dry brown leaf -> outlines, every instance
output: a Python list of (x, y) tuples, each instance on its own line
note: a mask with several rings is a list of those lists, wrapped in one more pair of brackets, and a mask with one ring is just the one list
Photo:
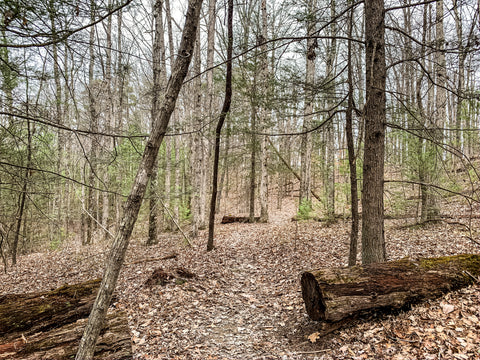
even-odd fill
[(312, 343), (315, 343), (320, 336), (320, 333), (318, 332), (314, 332), (316, 333), (313, 333), (308, 336), (308, 340)]
[(447, 303), (442, 303), (441, 305), (443, 313), (446, 314), (448, 314), (454, 311), (455, 310), (455, 306)]

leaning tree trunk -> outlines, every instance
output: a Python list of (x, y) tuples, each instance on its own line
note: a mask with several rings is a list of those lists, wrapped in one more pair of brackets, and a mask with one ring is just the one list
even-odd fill
[(218, 184), (218, 173), (220, 149), (221, 131), (226, 117), (230, 110), (232, 94), (232, 64), (233, 42), (233, 0), (228, 0), (228, 22), (227, 26), (228, 30), (227, 49), (227, 61), (225, 93), (224, 103), (222, 109), (216, 129), (215, 136), (214, 161), (212, 180), (212, 190), (210, 206), (208, 239), (207, 246), (207, 251), (213, 250), (214, 246), (214, 231), (215, 223), (216, 203)]
[(311, 319), (335, 322), (363, 313), (380, 310), (399, 309), (420, 301), (437, 297), (447, 292), (467, 286), (475, 282), (480, 273), (480, 255), (458, 255), (449, 257), (427, 258), (414, 261), (406, 259), (390, 262), (343, 268), (329, 268), (304, 272), (301, 279), (302, 293), (307, 312)]
[(186, 19), (182, 36), (182, 40), (171, 76), (168, 83), (162, 105), (156, 117), (152, 131), (145, 148), (133, 186), (125, 205), (121, 224), (112, 246), (98, 294), (76, 356), (76, 360), (91, 360), (93, 356), (95, 345), (111, 301), (132, 231), (137, 219), (140, 208), (153, 167), (158, 155), (159, 148), (167, 129), (171, 115), (174, 110), (177, 98), (188, 70), (193, 52), (202, 0), (190, 0), (186, 15)]

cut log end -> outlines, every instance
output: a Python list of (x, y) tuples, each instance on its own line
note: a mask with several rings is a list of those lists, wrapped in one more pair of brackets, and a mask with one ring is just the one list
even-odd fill
[(301, 281), (302, 295), (305, 305), (307, 313), (311, 319), (317, 321), (325, 319), (325, 309), (326, 311), (325, 303), (323, 299), (319, 285), (315, 278), (313, 274), (309, 272), (302, 273)]

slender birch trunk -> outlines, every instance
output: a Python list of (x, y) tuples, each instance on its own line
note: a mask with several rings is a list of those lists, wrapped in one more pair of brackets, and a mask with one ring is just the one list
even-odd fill
[[(261, 124), (264, 131), (267, 129), (270, 121), (270, 116), (268, 103), (269, 99), (269, 74), (267, 50), (267, 46), (266, 42), (268, 38), (267, 25), (268, 27), (267, 16), (267, 5), (266, 0), (261, 0), (261, 19), (262, 17), (261, 27), (260, 52), (261, 50), (260, 71), (260, 80), (263, 96), (263, 100), (260, 105), (259, 110)], [(260, 167), (261, 166), (259, 197), (260, 201), (260, 222), (268, 222), (269, 217), (268, 204), (268, 143), (266, 135), (261, 135)]]

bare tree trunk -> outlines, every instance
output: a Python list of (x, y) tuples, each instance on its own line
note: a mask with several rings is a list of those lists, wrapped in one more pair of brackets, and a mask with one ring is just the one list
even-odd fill
[[(153, 59), (153, 83), (152, 96), (151, 119), (151, 127), (153, 128), (155, 119), (157, 115), (164, 90), (166, 80), (165, 67), (165, 45), (164, 38), (163, 15), (163, 0), (156, 0), (154, 7), (154, 30)], [(149, 207), (149, 228), (147, 245), (152, 245), (157, 243), (159, 205), (158, 190), (158, 157), (153, 166), (149, 192), (150, 196)]]
[(215, 221), (217, 189), (218, 171), (220, 147), (220, 138), (223, 125), (227, 115), (230, 109), (232, 93), (232, 63), (233, 41), (233, 0), (228, 0), (228, 14), (227, 25), (228, 29), (227, 38), (227, 65), (226, 74), (225, 97), (224, 102), (218, 123), (216, 128), (215, 137), (214, 161), (213, 168), (212, 191), (210, 206), (209, 225), (208, 241), (207, 246), (207, 251), (213, 250), (214, 246), (214, 231)]
[[(126, 71), (123, 62), (123, 47), (122, 43), (123, 33), (123, 9), (120, 9), (117, 13), (117, 55), (116, 62), (117, 60), (116, 69), (115, 84), (114, 88), (116, 92), (116, 110), (114, 115), (115, 117), (115, 131), (119, 133), (122, 128), (125, 100), (124, 92)], [(115, 213), (114, 226), (112, 232), (116, 232), (117, 228), (116, 224), (118, 224), (120, 215), (119, 206), (120, 201), (117, 195), (113, 195), (113, 200), (112, 209)]]
[(170, 0), (165, 0), (166, 21), (168, 37), (170, 65), (171, 74), (172, 72), (173, 74), (174, 58), (175, 60), (174, 54), (175, 54), (174, 50), (175, 46), (173, 37), (172, 20), (171, 11)]
[[(107, 100), (107, 107), (105, 123), (105, 129), (108, 134), (114, 128), (114, 103), (112, 89), (112, 16), (107, 17), (107, 25), (105, 30), (106, 34), (106, 59), (104, 79), (104, 87), (106, 88)], [(109, 224), (111, 200), (111, 195), (105, 190), (102, 195), (102, 226), (104, 230), (104, 238), (107, 239), (110, 233), (109, 230)], [(111, 183), (108, 163), (105, 162), (103, 178), (104, 186), (108, 189)], [(105, 139), (104, 150), (111, 151), (115, 145), (110, 138)], [(112, 6), (111, 0), (109, 0), (109, 6)]]
[[(63, 125), (62, 104), (62, 91), (60, 77), (60, 70), (58, 52), (58, 45), (56, 41), (52, 44), (53, 60), (53, 65), (55, 88), (55, 122), (59, 125)], [(57, 177), (57, 181), (55, 182), (54, 211), (56, 211), (56, 222), (53, 233), (56, 238), (58, 238), (54, 240), (59, 241), (62, 235), (61, 228), (63, 224), (62, 218), (63, 194), (64, 190), (61, 177)], [(57, 134), (57, 173), (60, 174), (63, 166), (64, 148), (64, 138), (62, 130), (59, 127)], [(54, 1), (50, 0), (49, 5), (49, 13), (52, 30), (52, 37), (55, 41), (57, 37), (55, 18), (56, 18)]]
[[(89, 156), (89, 170), (87, 196), (87, 206), (86, 223), (87, 231), (86, 236), (83, 240), (83, 244), (87, 244), (91, 243), (96, 226), (97, 215), (96, 196), (94, 189), (97, 169), (98, 141), (97, 136), (93, 134), (98, 133), (98, 118), (96, 108), (96, 98), (94, 84), (94, 69), (95, 59), (94, 52), (95, 26), (90, 27), (89, 48), (89, 68), (88, 72), (89, 84), (88, 93), (89, 103), (90, 129), (92, 133), (91, 138), (91, 146)], [(95, 21), (95, 5), (94, 1), (91, 1), (91, 21)]]
[[(15, 265), (17, 261), (17, 252), (20, 234), (21, 229), (22, 221), (24, 221), (24, 215), (28, 186), (29, 184), (31, 171), (30, 168), (32, 164), (32, 140), (31, 121), (27, 118), (27, 157), (25, 166), (25, 170), (22, 188), (21, 192), (19, 195), (19, 206), (16, 218), (16, 227), (12, 244), (11, 254), (12, 256), (12, 264)], [(27, 115), (28, 117), (28, 107), (27, 109)]]
[(193, 84), (193, 120), (192, 150), (190, 158), (190, 167), (192, 188), (191, 199), (191, 210), (193, 227), (192, 234), (194, 238), (198, 235), (198, 230), (205, 228), (206, 182), (205, 184), (206, 174), (206, 158), (202, 127), (203, 127), (202, 111), (201, 106), (202, 102), (201, 75), (201, 67), (200, 34), (197, 32), (197, 44), (195, 49), (193, 70), (195, 77)]
[[(256, 110), (255, 99), (252, 99), (251, 102), (251, 144), (250, 169), (250, 175), (249, 198), (249, 218), (251, 223), (255, 222), (255, 199), (256, 177), (256, 161), (257, 141), (256, 130), (257, 132), (256, 117)], [(253, 91), (252, 92), (254, 97), (256, 92), (256, 75), (254, 75)]]
[[(228, 161), (230, 149), (230, 138), (231, 126), (230, 122), (227, 122), (226, 137), (224, 153), (223, 162), (223, 170), (220, 179), (218, 188), (218, 192), (216, 208), (216, 215), (220, 212), (221, 201), (224, 191), (225, 193), (225, 198), (227, 198), (228, 192), (228, 175), (227, 177), (228, 170)], [(225, 184), (225, 178), (227, 178), (226, 185)]]
[(129, 196), (126, 202), (123, 216), (119, 231), (116, 236), (109, 255), (100, 287), (76, 356), (76, 360), (93, 360), (95, 345), (106, 316), (123, 262), (133, 228), (138, 216), (139, 211), (155, 161), (158, 155), (159, 148), (164, 136), (180, 90), (188, 70), (193, 52), (202, 0), (190, 0), (178, 55), (176, 59), (174, 69), (168, 83), (163, 101), (155, 120), (152, 132), (147, 142), (139, 168)]
[[(208, 13), (208, 21), (207, 44), (207, 52), (206, 69), (212, 69), (214, 62), (215, 45), (216, 13), (216, 0), (209, 0)], [(213, 115), (213, 108), (214, 90), (213, 75), (214, 69), (207, 71), (207, 81), (208, 103), (208, 112), (210, 119)]]
[[(420, 191), (421, 211), (420, 218), (421, 222), (426, 220), (426, 194), (428, 190), (424, 184), (427, 182), (426, 175), (426, 168), (424, 164), (425, 160), (424, 148), (425, 144), (425, 138), (422, 136), (416, 140), (416, 153), (418, 160), (418, 171), (419, 181), (421, 182)], [(421, 123), (425, 128), (427, 115), (422, 100), (422, 88), (423, 72), (422, 70), (417, 78), (416, 85), (416, 101), (421, 122)], [(423, 29), (422, 36), (421, 57), (423, 60), (423, 67), (426, 67), (426, 62), (425, 45), (427, 41), (428, 16), (430, 5), (425, 5), (423, 15)], [(431, 93), (428, 89), (428, 100)], [(415, 126), (414, 122), (411, 126)]]
[[(442, 131), (438, 128), (444, 128), (446, 121), (446, 107), (447, 99), (445, 85), (446, 87), (446, 65), (444, 47), (445, 49), (445, 42), (443, 26), (443, 19), (444, 15), (443, 6), (443, 0), (437, 0), (436, 5), (435, 34), (437, 47), (434, 58), (434, 66), (436, 87), (435, 94), (435, 104), (436, 116), (433, 117), (434, 121), (431, 124), (431, 133), (432, 141), (427, 142), (427, 149), (426, 153), (428, 157), (428, 162), (424, 164), (427, 168), (427, 181), (433, 184), (437, 182), (438, 162), (437, 146), (435, 142), (441, 142), (443, 138)], [(421, 208), (425, 220), (433, 220), (437, 218), (439, 214), (438, 202), (439, 200), (436, 191), (429, 186), (424, 193), (425, 198), (425, 209)]]
[[(269, 75), (267, 49), (266, 42), (268, 38), (267, 27), (267, 9), (266, 0), (261, 0), (261, 16), (262, 20), (260, 46), (261, 53), (260, 70), (261, 85), (263, 96), (263, 100), (259, 108), (260, 118), (263, 130), (268, 127), (270, 116), (269, 110), (267, 105), (269, 94)], [(268, 212), (268, 144), (266, 135), (261, 135), (261, 159), (260, 163), (261, 167), (259, 196), (260, 202), (260, 222), (268, 222), (269, 215)]]
[[(348, 100), (346, 112), (346, 132), (348, 155), (350, 174), (351, 213), (352, 219), (350, 237), (350, 246), (349, 251), (348, 266), (355, 266), (357, 261), (358, 235), (359, 225), (358, 202), (357, 175), (356, 166), (356, 159), (352, 126), (354, 102), (353, 103), (354, 90), (353, 86), (352, 47), (352, 41), (348, 40), (348, 47), (347, 63), (348, 69)], [(352, 38), (353, 17), (354, 9), (351, 8), (348, 21), (348, 39)]]
[[(166, 147), (165, 156), (166, 156), (165, 173), (165, 206), (168, 210), (164, 213), (165, 225), (166, 230), (172, 230), (174, 227), (174, 223), (176, 219), (170, 211), (173, 210), (174, 198), (174, 194), (176, 190), (176, 185), (178, 170), (178, 166), (176, 165), (178, 152), (176, 144), (177, 140), (176, 136), (173, 140), (171, 137), (165, 139)], [(170, 8), (170, 0), (165, 0), (166, 26), (168, 37), (168, 46), (170, 62), (170, 72), (173, 73), (174, 45), (171, 11)], [(172, 115), (172, 126), (174, 126), (176, 121), (175, 112)], [(172, 144), (174, 149), (174, 159), (172, 160)], [(174, 189), (172, 193), (172, 181), (173, 179)], [(167, 72), (167, 68), (165, 63), (165, 75)]]
[(335, 0), (332, 0), (330, 6), (330, 19), (331, 17), (330, 33), (332, 37), (327, 51), (326, 78), (330, 80), (327, 85), (327, 105), (329, 117), (332, 117), (326, 127), (326, 175), (325, 173), (326, 181), (326, 213), (328, 219), (334, 219), (335, 215), (335, 142), (334, 121), (335, 117), (331, 115), (332, 110), (335, 105), (335, 67), (337, 49), (336, 42), (337, 27), (335, 19), (336, 13), (336, 7)]
[(311, 207), (311, 168), (312, 146), (312, 137), (310, 131), (313, 116), (314, 103), (315, 69), (315, 63), (316, 55), (315, 51), (318, 46), (317, 40), (313, 37), (316, 29), (316, 23), (314, 14), (316, 7), (316, 0), (308, 0), (307, 3), (307, 44), (306, 63), (305, 94), (303, 129), (304, 133), (301, 138), (301, 169), (300, 192), (299, 206), (306, 206)]
[[(172, 156), (172, 148), (171, 146), (172, 142), (172, 138), (166, 138), (165, 141), (165, 193), (164, 191), (165, 197), (165, 207), (170, 210), (171, 208), (171, 201), (172, 197), (171, 186), (172, 164), (171, 158)], [(170, 231), (173, 227), (173, 219), (169, 216), (167, 211), (164, 215), (165, 223), (165, 229)]]
[(384, 33), (385, 29), (384, 20), (384, 5), (383, 0), (366, 0), (365, 5), (366, 71), (365, 135), (363, 175), (362, 218), (362, 262), (366, 264), (386, 261), (386, 256), (384, 230), (384, 208), (383, 204), (384, 174), (385, 127), (386, 119), (386, 97), (385, 93), (386, 81), (385, 46)]
[[(462, 113), (463, 97), (465, 74), (465, 67), (466, 53), (463, 38), (463, 30), (461, 10), (459, 2), (455, 2), (454, 7), (454, 14), (458, 45), (458, 73), (456, 102), (455, 121), (455, 126), (457, 129), (455, 136), (454, 146), (457, 150), (457, 154), (461, 156), (462, 150), (461, 132), (462, 124)], [(455, 156), (453, 168), (455, 169)]]

